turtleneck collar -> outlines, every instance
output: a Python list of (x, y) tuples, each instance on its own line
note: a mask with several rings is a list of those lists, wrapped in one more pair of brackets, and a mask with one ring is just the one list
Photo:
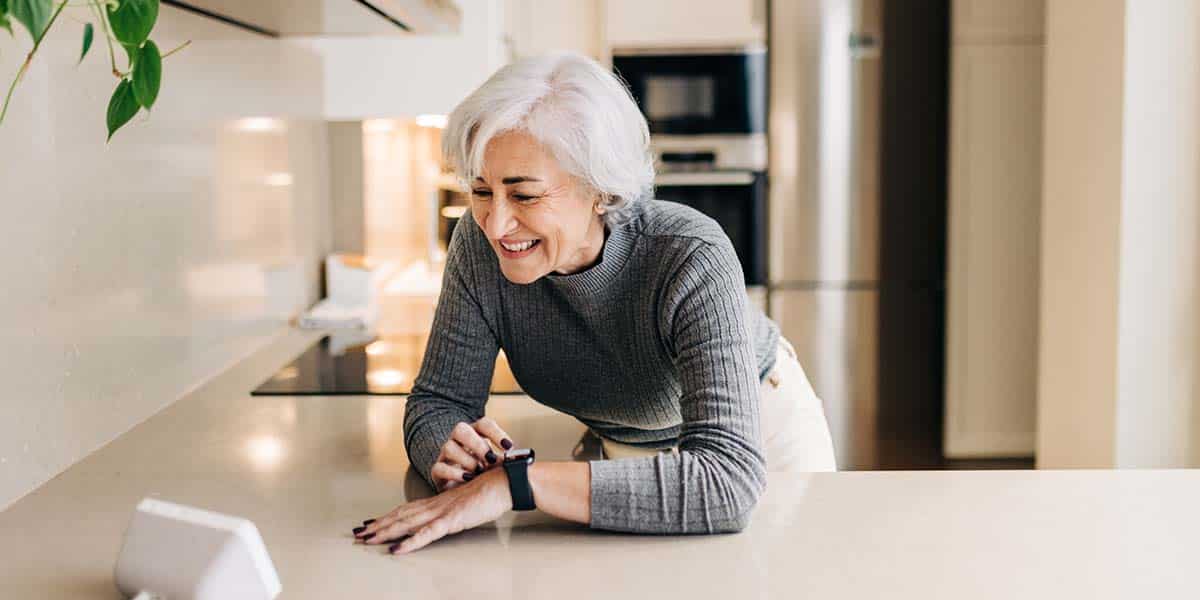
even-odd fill
[(601, 292), (619, 275), (632, 253), (636, 240), (636, 234), (628, 220), (608, 229), (601, 253), (600, 259), (597, 263), (582, 271), (567, 275), (552, 273), (545, 277), (554, 287), (570, 295), (592, 295)]

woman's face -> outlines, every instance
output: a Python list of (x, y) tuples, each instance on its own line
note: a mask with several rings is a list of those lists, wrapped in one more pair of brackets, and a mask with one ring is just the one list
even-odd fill
[(484, 232), (498, 257), (503, 274), (512, 283), (527, 284), (553, 272), (567, 274), (583, 270), (596, 262), (604, 241), (603, 222), (595, 207), (596, 197), (561, 167), (553, 156), (534, 138), (525, 132), (509, 131), (493, 137), (485, 149), (482, 174), (472, 183), (471, 206), (474, 219)]

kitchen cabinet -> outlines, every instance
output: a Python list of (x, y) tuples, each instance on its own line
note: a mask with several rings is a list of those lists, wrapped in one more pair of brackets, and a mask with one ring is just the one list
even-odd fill
[(457, 104), (507, 61), (503, 43), (503, 6), (501, 0), (475, 0), (463, 4), (460, 30), (453, 34), (397, 36), (317, 36), (288, 38), (285, 42), (311, 48), (321, 57), (323, 64), (325, 118), (334, 121), (449, 113)]
[(1044, 31), (1044, 0), (955, 0), (952, 7), (952, 30), (955, 43), (970, 43), (1002, 41), (1012, 43), (1021, 41), (1039, 43)]
[(603, 0), (505, 0), (505, 38), (508, 48), (509, 58), (513, 60), (560, 50), (574, 51), (598, 59), (603, 59), (605, 54), (602, 35), (603, 17)]
[(605, 33), (609, 47), (733, 46), (751, 44), (764, 44), (766, 40), (767, 0), (605, 0)]
[(1035, 441), (1040, 246), (1043, 40), (1034, 36), (975, 42), (975, 34), (1001, 32), (1041, 35), (1040, 10), (1032, 2), (956, 1), (951, 66), (951, 88), (947, 302), (946, 403), (944, 453), (951, 458), (1033, 455)]
[(452, 0), (373, 0), (369, 3), (350, 0), (256, 0), (249, 2), (242, 0), (177, 0), (169, 3), (181, 8), (219, 16), (272, 35), (291, 36), (326, 35), (401, 35), (455, 32), (460, 27), (461, 11)]

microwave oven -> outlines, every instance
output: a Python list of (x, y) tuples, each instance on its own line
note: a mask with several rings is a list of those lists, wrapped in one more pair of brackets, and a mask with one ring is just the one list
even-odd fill
[(765, 134), (767, 105), (767, 60), (765, 47), (753, 45), (736, 48), (684, 49), (675, 50), (653, 49), (614, 49), (613, 69), (626, 83), (647, 121), (652, 135)]

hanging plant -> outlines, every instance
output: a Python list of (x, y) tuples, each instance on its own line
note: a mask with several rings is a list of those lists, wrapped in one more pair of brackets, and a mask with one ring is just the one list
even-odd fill
[[(161, 84), (163, 59), (187, 46), (190, 41), (164, 54), (150, 37), (157, 19), (160, 5), (159, 0), (84, 0), (82, 4), (90, 8), (107, 45), (112, 73), (119, 81), (108, 103), (106, 115), (107, 140), (141, 110), (150, 111), (157, 98)], [(22, 25), (30, 34), (33, 45), (9, 87), (0, 112), (0, 125), (2, 125), (15, 89), (27, 71), (44, 38), (68, 4), (68, 0), (0, 0), (0, 27), (13, 35), (13, 20)], [(83, 61), (91, 47), (96, 31), (92, 21), (83, 25), (79, 63)], [(117, 65), (114, 42), (125, 50), (126, 68), (123, 72)]]

